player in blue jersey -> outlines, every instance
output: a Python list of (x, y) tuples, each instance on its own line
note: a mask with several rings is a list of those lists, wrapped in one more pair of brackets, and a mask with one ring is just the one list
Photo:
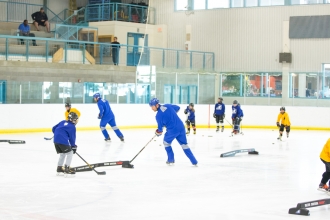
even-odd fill
[(193, 102), (192, 104), (191, 102), (184, 111), (184, 112), (187, 116), (186, 124), (187, 126), (187, 130), (186, 134), (190, 134), (190, 124), (191, 124), (195, 135), (196, 133), (195, 116), (195, 111)]
[(233, 132), (232, 133), (234, 134), (238, 134), (240, 130), (240, 123), (242, 119), (243, 115), (243, 113), (237, 100), (235, 100), (233, 101), (232, 110), (232, 122), (234, 126)]
[(225, 105), (221, 102), (223, 102), (223, 98), (219, 97), (218, 100), (219, 101), (215, 104), (215, 108), (214, 111), (213, 116), (216, 120), (217, 128), (216, 130), (218, 133), (220, 124), (221, 124), (221, 132), (225, 131), (224, 130), (224, 121), (223, 123), (225, 116)]
[(149, 103), (150, 106), (154, 112), (157, 112), (156, 116), (156, 120), (158, 125), (158, 128), (155, 133), (157, 136), (161, 136), (163, 132), (163, 127), (166, 127), (166, 131), (163, 143), (164, 143), (165, 149), (167, 153), (168, 158), (166, 163), (170, 165), (175, 162), (174, 158), (174, 154), (171, 145), (173, 140), (175, 139), (178, 141), (187, 157), (188, 157), (193, 165), (197, 166), (198, 161), (195, 158), (192, 152), (187, 143), (187, 139), (186, 137), (184, 124), (178, 116), (177, 113), (179, 111), (180, 107), (176, 105), (166, 104), (160, 106), (158, 98), (153, 98)]
[(109, 141), (111, 140), (109, 135), (106, 129), (106, 125), (109, 124), (121, 141), (124, 141), (124, 137), (123, 135), (117, 126), (116, 127), (115, 117), (111, 109), (109, 102), (106, 100), (101, 98), (99, 93), (95, 93), (93, 96), (95, 102), (96, 100), (100, 113), (99, 111), (98, 119), (101, 119), (100, 124), (100, 128), (105, 138), (105, 141)]
[[(54, 143), (57, 154), (60, 154), (60, 157), (58, 161), (57, 173), (58, 175), (63, 173), (65, 174), (69, 174), (71, 175), (76, 173), (73, 169), (70, 169), (70, 165), (72, 160), (73, 155), (76, 151), (77, 150), (76, 139), (76, 127), (75, 127), (78, 121), (78, 116), (75, 112), (70, 112), (67, 120), (64, 120), (59, 123), (52, 128), (52, 132), (54, 133)], [(63, 167), (63, 164), (65, 160), (65, 167)]]

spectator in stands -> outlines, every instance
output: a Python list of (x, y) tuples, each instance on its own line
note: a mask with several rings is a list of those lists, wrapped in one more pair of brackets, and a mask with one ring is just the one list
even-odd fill
[(33, 20), (34, 20), (33, 23), (35, 26), (37, 30), (38, 32), (39, 30), (39, 25), (44, 26), (46, 26), (47, 30), (47, 32), (50, 32), (50, 27), (49, 23), (48, 18), (43, 8), (40, 8), (40, 11), (36, 12), (31, 15)]
[[(35, 37), (35, 34), (31, 33), (30, 32), (30, 28), (27, 20), (24, 20), (22, 24), (20, 24), (18, 28), (19, 30), (19, 35), (22, 36)], [(24, 39), (20, 39), (21, 45), (24, 45)], [(33, 44), (33, 46), (37, 46), (35, 40), (32, 40)]]
[(112, 59), (113, 61), (114, 65), (118, 65), (119, 59), (119, 55), (120, 43), (117, 41), (117, 37), (114, 37), (114, 42), (111, 42)]

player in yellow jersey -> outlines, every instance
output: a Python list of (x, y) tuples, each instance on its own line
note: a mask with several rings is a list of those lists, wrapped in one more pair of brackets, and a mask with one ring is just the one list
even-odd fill
[(68, 118), (69, 113), (72, 112), (76, 113), (78, 116), (78, 118), (80, 118), (80, 114), (81, 115), (79, 111), (75, 108), (71, 108), (71, 104), (69, 103), (65, 103), (65, 109), (66, 107), (65, 116), (65, 120), (69, 119)]
[(330, 195), (330, 191), (329, 187), (326, 183), (329, 181), (329, 185), (330, 185), (330, 148), (330, 138), (329, 138), (323, 148), (322, 153), (321, 151), (320, 157), (321, 161), (325, 164), (326, 171), (323, 173), (322, 177), (321, 182), (319, 185), (319, 186), (318, 190), (327, 192), (328, 194), (329, 195)]
[(290, 121), (288, 113), (285, 112), (285, 107), (281, 107), (280, 110), (280, 112), (278, 116), (276, 124), (277, 124), (277, 127), (279, 127), (279, 135), (278, 140), (282, 140), (282, 136), (284, 129), (285, 128), (286, 128), (287, 138), (289, 137), (290, 127), (291, 124)]

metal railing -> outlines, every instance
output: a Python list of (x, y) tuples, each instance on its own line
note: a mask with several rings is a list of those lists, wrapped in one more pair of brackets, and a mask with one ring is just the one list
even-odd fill
[(141, 23), (155, 24), (155, 9), (151, 7), (131, 4), (113, 3), (107, 3), (103, 4), (95, 4), (87, 5), (85, 9), (85, 22), (106, 21), (112, 21), (110, 20), (119, 21), (123, 21)]
[[(120, 44), (118, 49), (118, 44), (113, 45), (109, 43), (101, 43), (84, 41), (62, 40), (58, 39), (30, 37), (0, 35), (0, 60), (48, 62), (69, 63), (94, 64), (106, 64), (110, 65), (115, 64), (123, 66), (151, 65), (164, 68), (181, 69), (188, 69), (214, 71), (214, 52), (209, 52), (180, 50), (151, 47), (146, 47)], [(37, 46), (33, 46), (33, 41), (36, 41)]]
[(55, 38), (59, 39), (68, 40), (73, 40), (77, 41), (80, 40), (92, 42), (96, 41), (98, 38), (98, 28), (92, 27), (86, 27), (81, 25), (83, 25), (81, 22), (80, 24), (74, 25), (70, 25), (56, 24), (55, 29)]
[(23, 20), (27, 19), (31, 21), (32, 20), (31, 16), (34, 12), (39, 11), (41, 7), (43, 7), (48, 17), (48, 19), (51, 24), (56, 24), (61, 23), (64, 21), (59, 17), (51, 10), (43, 5), (33, 4), (14, 2), (2, 1), (0, 0), (0, 21), (11, 22), (23, 22)]

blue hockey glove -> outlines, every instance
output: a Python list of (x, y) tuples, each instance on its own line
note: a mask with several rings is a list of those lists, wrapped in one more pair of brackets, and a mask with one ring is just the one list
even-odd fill
[(79, 146), (76, 145), (72, 147), (73, 154), (75, 154), (77, 150), (77, 147)]
[(158, 128), (155, 132), (155, 133), (158, 137), (162, 135), (162, 131), (159, 131)]

